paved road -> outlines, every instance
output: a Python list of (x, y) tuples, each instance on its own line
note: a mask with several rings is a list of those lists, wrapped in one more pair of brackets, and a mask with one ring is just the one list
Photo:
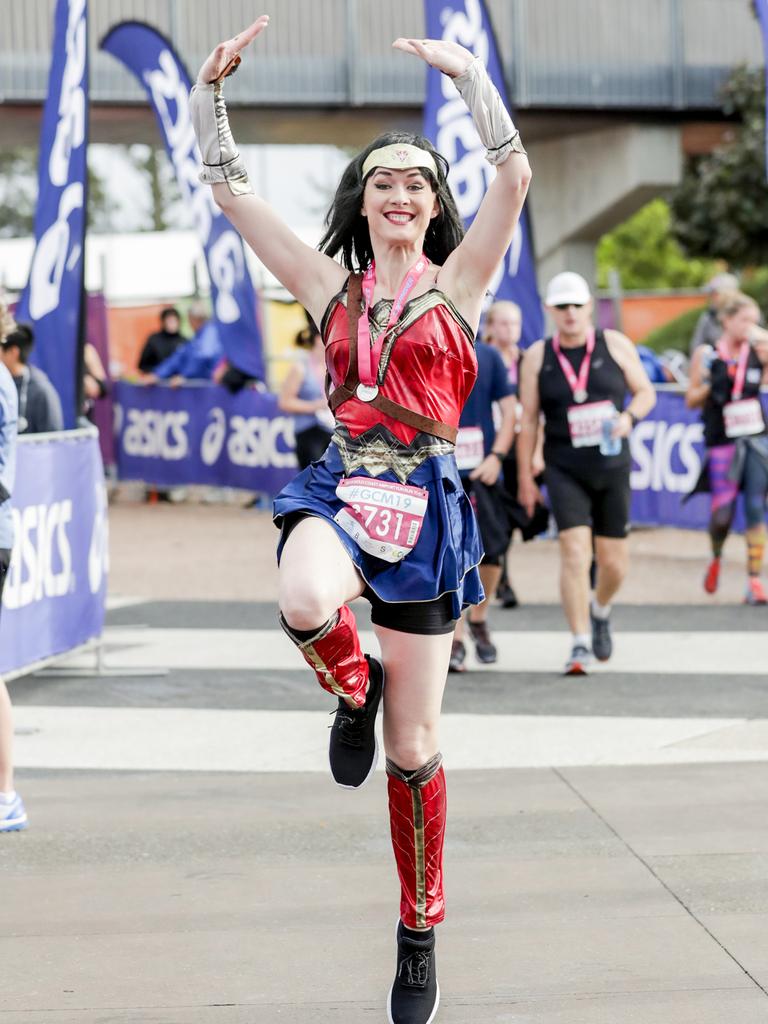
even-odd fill
[[(110, 611), (108, 662), (113, 668), (163, 666), (163, 677), (61, 678), (48, 674), (14, 682), (20, 786), (29, 805), (32, 828), (0, 842), (2, 906), (0, 1024), (248, 1024), (380, 1021), (394, 962), (392, 937), (397, 890), (387, 831), (384, 776), (353, 795), (334, 788), (325, 769), (329, 698), (314, 686), (275, 624), (273, 606), (243, 602), (126, 602)], [(449, 679), (443, 741), (449, 774), (448, 920), (439, 933), (444, 1024), (720, 1024), (768, 1020), (768, 634), (764, 609), (637, 606), (619, 610), (616, 660), (584, 681), (557, 676), (568, 646), (558, 609), (545, 605), (492, 614), (502, 653), (501, 666)]]

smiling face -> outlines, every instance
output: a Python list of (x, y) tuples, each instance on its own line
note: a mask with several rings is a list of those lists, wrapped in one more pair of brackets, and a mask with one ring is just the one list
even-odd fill
[(398, 170), (377, 167), (369, 176), (366, 182), (363, 196), (362, 215), (367, 218), (371, 239), (390, 245), (421, 249), (430, 220), (439, 214), (439, 203), (425, 174), (420, 169)]

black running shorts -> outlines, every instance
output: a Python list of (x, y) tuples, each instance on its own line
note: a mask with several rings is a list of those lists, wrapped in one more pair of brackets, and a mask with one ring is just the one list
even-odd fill
[(547, 466), (544, 473), (550, 507), (560, 531), (580, 526), (591, 527), (595, 536), (624, 539), (630, 531), (630, 470), (626, 467), (604, 469), (590, 472), (590, 477), (554, 466)]

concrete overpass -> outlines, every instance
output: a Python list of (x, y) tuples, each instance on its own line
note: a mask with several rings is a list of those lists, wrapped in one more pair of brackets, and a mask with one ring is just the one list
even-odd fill
[[(568, 265), (590, 272), (595, 239), (651, 198), (678, 182), (685, 152), (705, 152), (720, 139), (723, 123), (717, 92), (735, 65), (762, 63), (759, 30), (746, 0), (488, 0), (513, 104), (536, 171), (531, 199), (541, 276)], [(391, 51), (390, 42), (399, 35), (424, 35), (423, 5), (414, 0), (280, 0), (271, 27), (227, 88), (236, 136), (244, 143), (322, 142), (357, 147), (384, 128), (398, 126), (420, 129), (425, 73), (417, 61)], [(218, 39), (235, 32), (253, 16), (253, 4), (237, 0), (99, 0), (91, 4), (92, 90), (92, 141), (105, 143), (158, 142), (154, 122), (138, 86), (117, 62), (98, 50), (98, 41), (113, 24), (130, 18), (148, 21), (170, 37), (192, 71)], [(0, 48), (0, 128), (3, 140), (36, 144), (41, 105), (45, 93), (54, 0), (27, 0), (6, 5)]]

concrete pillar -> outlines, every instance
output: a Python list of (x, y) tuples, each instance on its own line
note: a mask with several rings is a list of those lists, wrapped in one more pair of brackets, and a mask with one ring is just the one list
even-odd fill
[(531, 208), (539, 278), (542, 289), (554, 274), (566, 269), (578, 271), (594, 285), (594, 247), (602, 235), (624, 221), (651, 199), (678, 183), (682, 173), (682, 146), (679, 126), (625, 126), (567, 136), (561, 139), (530, 143), (529, 152), (534, 175), (529, 200)]

